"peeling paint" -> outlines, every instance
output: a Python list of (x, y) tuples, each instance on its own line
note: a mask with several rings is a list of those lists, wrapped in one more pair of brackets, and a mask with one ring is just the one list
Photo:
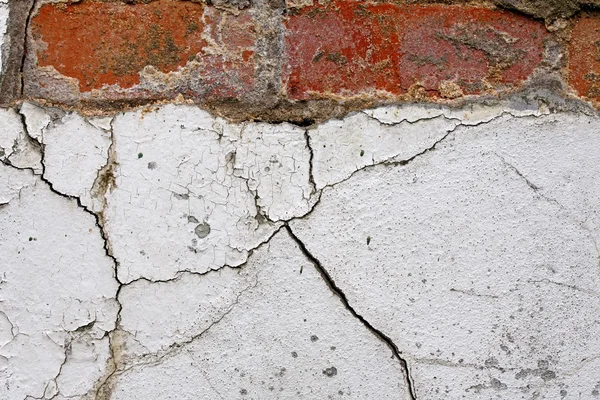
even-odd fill
[(286, 1), (124, 1), (0, 0), (0, 307), (0, 399), (106, 400), (163, 398), (404, 399), (586, 399), (600, 396), (600, 324), (595, 318), (600, 297), (600, 217), (596, 77), (596, 1), (392, 2)]

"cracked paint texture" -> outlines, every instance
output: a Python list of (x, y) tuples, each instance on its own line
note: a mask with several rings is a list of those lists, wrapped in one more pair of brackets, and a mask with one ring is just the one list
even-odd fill
[(188, 105), (166, 105), (96, 117), (29, 103), (0, 111), (0, 257), (0, 378), (0, 399), (152, 399), (243, 398), (510, 399), (593, 399), (600, 391), (600, 323), (597, 319), (600, 277), (598, 167), (598, 115), (559, 111), (545, 103), (512, 99), (453, 108), (414, 104), (367, 109), (307, 127), (257, 122), (233, 123)]
[(103, 375), (109, 353), (107, 333), (115, 328), (118, 305), (116, 299), (117, 283), (114, 278), (114, 265), (104, 252), (102, 239), (96, 227), (94, 218), (81, 210), (75, 202), (58, 195), (29, 170), (21, 170), (0, 163), (1, 194), (0, 231), (3, 264), (0, 283), (1, 324), (0, 375), (4, 383), (0, 387), (0, 397), (8, 399), (52, 397), (60, 392), (65, 397), (82, 396), (92, 389), (95, 381)]

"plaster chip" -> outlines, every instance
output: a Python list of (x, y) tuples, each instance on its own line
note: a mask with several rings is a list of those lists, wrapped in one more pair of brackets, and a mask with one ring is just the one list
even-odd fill
[(92, 124), (76, 113), (68, 113), (61, 118), (49, 124), (46, 128), (42, 129), (41, 142), (44, 147), (44, 178), (51, 182), (54, 189), (63, 194), (79, 198), (83, 205), (95, 211), (101, 211), (103, 202), (93, 198), (94, 184), (99, 178), (100, 172), (108, 162), (111, 143), (111, 133)]
[(408, 159), (432, 146), (455, 128), (459, 123), (442, 115), (436, 116), (426, 121), (410, 123), (406, 121), (393, 125), (386, 125), (362, 112), (352, 115), (342, 120), (330, 120), (308, 131), (314, 155), (314, 177), (317, 190), (338, 183), (349, 177), (358, 170), (366, 166), (382, 162)]
[(24, 102), (21, 106), (19, 112), (23, 117), (26, 124), (28, 135), (39, 142), (42, 141), (43, 130), (49, 126), (52, 121), (52, 117), (47, 113), (45, 109), (32, 103)]

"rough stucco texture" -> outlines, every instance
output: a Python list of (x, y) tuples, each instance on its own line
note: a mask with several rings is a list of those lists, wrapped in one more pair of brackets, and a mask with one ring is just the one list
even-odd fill
[(261, 1), (42, 1), (18, 4), (0, 0), (0, 43), (4, 72), (0, 84), (19, 93), (3, 96), (0, 115), (0, 400), (333, 399), (477, 400), (600, 399), (600, 166), (599, 63), (600, 17), (596, 10), (577, 13), (583, 2), (496, 1), (521, 13), (473, 2), (381, 2), (288, 0), (285, 4)]

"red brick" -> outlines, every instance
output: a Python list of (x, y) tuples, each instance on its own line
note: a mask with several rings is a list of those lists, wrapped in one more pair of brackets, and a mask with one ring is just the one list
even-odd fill
[(287, 19), (285, 40), (287, 64), (285, 75), (288, 96), (294, 99), (305, 99), (332, 96), (354, 96), (395, 97), (416, 91), (432, 97), (455, 97), (462, 94), (477, 94), (509, 89), (520, 84), (530, 76), (542, 60), (544, 40), (548, 35), (543, 24), (514, 13), (471, 6), (417, 5), (401, 5), (335, 0), (326, 6), (316, 5), (303, 8)]
[[(181, 93), (191, 96), (209, 96), (234, 97), (249, 91), (254, 83), (254, 45), (256, 37), (253, 20), (246, 11), (237, 17), (232, 17), (198, 3), (174, 0), (156, 0), (147, 4), (139, 3), (134, 5), (121, 2), (107, 2), (89, 1), (71, 4), (44, 4), (32, 19), (31, 28), (37, 63), (28, 69), (26, 77), (29, 84), (30, 95), (51, 98), (56, 85), (55, 75), (48, 79), (47, 70), (54, 70), (63, 77), (75, 79), (78, 89), (65, 95), (66, 84), (58, 95), (72, 99), (89, 97), (86, 93), (93, 92), (94, 98), (127, 99), (150, 97), (155, 98), (169, 98)], [(163, 73), (180, 72), (180, 76), (159, 74), (160, 80), (141, 85), (140, 73), (148, 65)]]
[(569, 44), (568, 83), (576, 90), (579, 95), (594, 100), (600, 100), (600, 15), (595, 15), (585, 14), (575, 21), (571, 34), (571, 40)]

